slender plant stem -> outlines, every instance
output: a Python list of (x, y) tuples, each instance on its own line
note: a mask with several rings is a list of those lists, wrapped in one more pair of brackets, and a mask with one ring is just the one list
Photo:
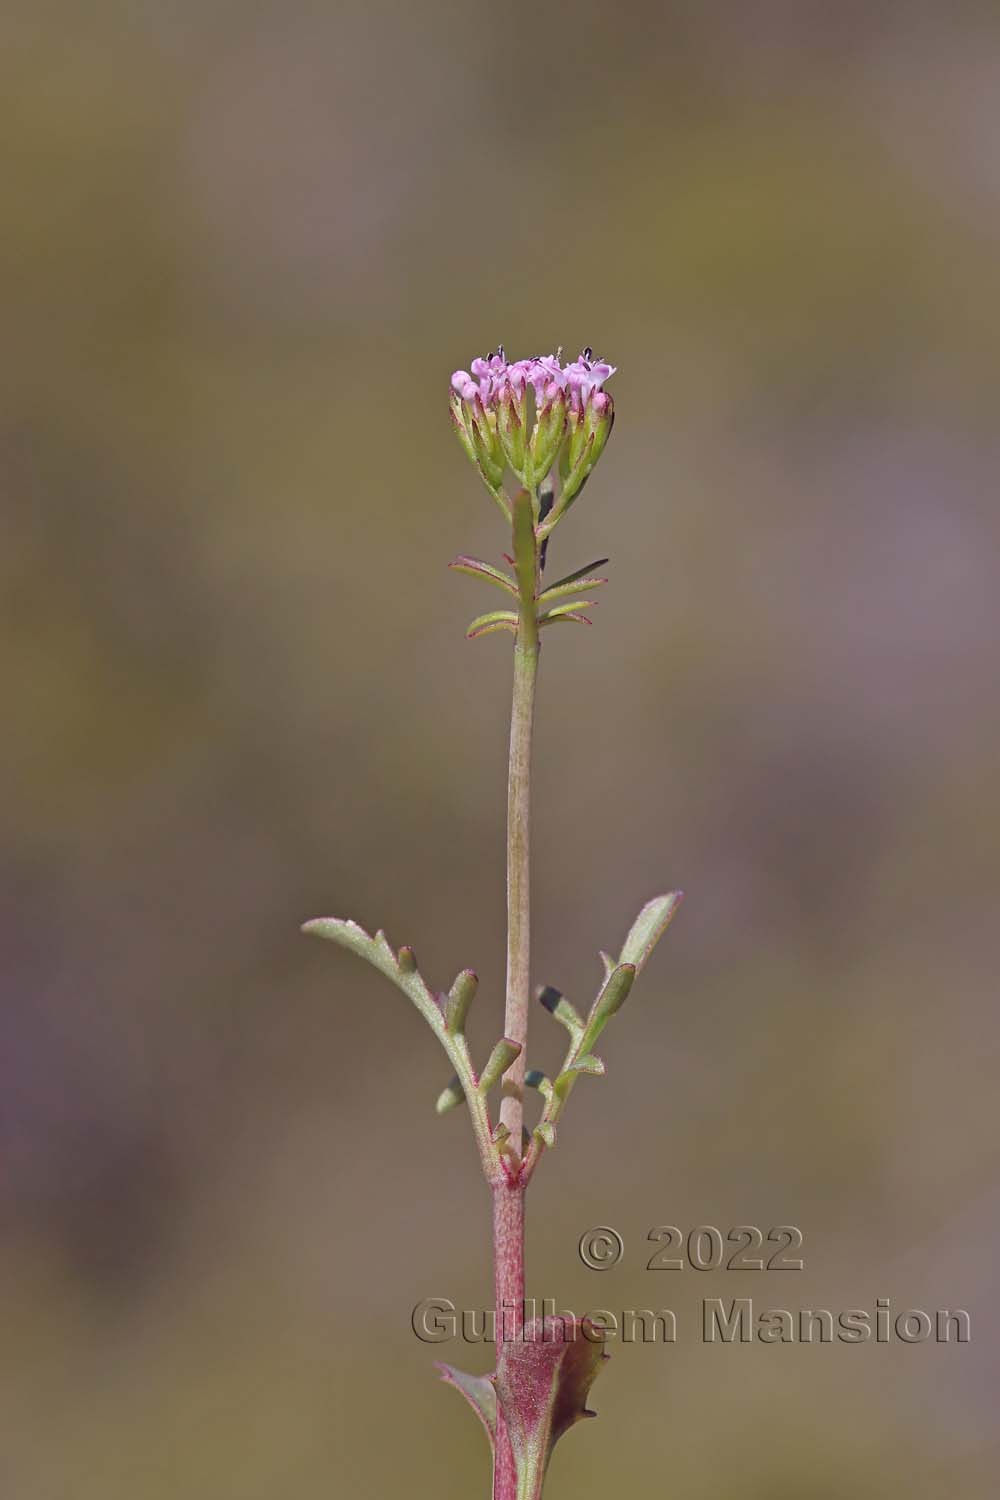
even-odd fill
[[(524, 1324), (524, 1187), (520, 1182), (506, 1179), (493, 1187), (493, 1216), (497, 1352), (499, 1358), (500, 1344), (521, 1338)], [(493, 1500), (517, 1500), (517, 1477), (513, 1454), (502, 1411), (498, 1404), (494, 1462)]]
[[(508, 786), (507, 856), (508, 922), (505, 1035), (522, 1046), (520, 1054), (504, 1077), (499, 1121), (508, 1128), (515, 1171), (505, 1170), (493, 1186), (496, 1331), (499, 1355), (502, 1340), (521, 1339), (524, 1322), (525, 1279), (524, 1260), (524, 1180), (519, 1168), (522, 1149), (523, 1098), (530, 991), (530, 773), (535, 694), (540, 645), (537, 618), (537, 544), (528, 530), (535, 565), (521, 574), (517, 635), (515, 642)], [(492, 1500), (517, 1500), (517, 1474), (502, 1411), (498, 1411)]]
[(529, 613), (522, 603), (514, 656), (514, 673), (508, 787), (507, 866), (508, 931), (505, 1024), (504, 1035), (521, 1045), (521, 1053), (504, 1077), (499, 1120), (510, 1130), (510, 1143), (517, 1155), (521, 1154), (526, 1043), (530, 995), (530, 774), (535, 692), (539, 654), (539, 636), (533, 603)]

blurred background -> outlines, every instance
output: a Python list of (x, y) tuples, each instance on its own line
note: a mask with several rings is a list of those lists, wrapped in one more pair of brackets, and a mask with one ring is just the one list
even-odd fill
[[(994, 1494), (997, 1462), (994, 1285), (1000, 1206), (995, 1119), (1000, 616), (996, 385), (1000, 339), (1000, 16), (992, 4), (665, 3), (564, 5), (117, 3), (40, 0), (4, 10), (2, 40), (2, 593), (0, 1161), (0, 1490), (12, 1500), (243, 1500), (487, 1494), (486, 1448), (477, 1424), (431, 1369), (436, 1354), (480, 1372), (488, 1350), (420, 1345), (408, 1320), (421, 1297), (489, 1302), (488, 1203), (463, 1115), (433, 1116), (445, 1063), (406, 1000), (349, 955), (298, 935), (304, 917), (342, 913), (412, 944), (437, 987), (471, 964), (483, 980), (472, 1032), (482, 1054), (500, 1027), (504, 940), (503, 816), (510, 659), (505, 639), (463, 640), (464, 624), (493, 600), (445, 567), (458, 550), (498, 559), (503, 527), (448, 428), (448, 375), (502, 339), (513, 356), (589, 344), (616, 363), (617, 430), (599, 471), (552, 546), (559, 573), (610, 553), (610, 581), (591, 631), (552, 632), (544, 647), (537, 743), (535, 976), (588, 1005), (600, 966), (648, 895), (683, 885), (687, 903), (603, 1048), (609, 1077), (581, 1084), (530, 1201), (529, 1281), (575, 1308), (674, 1307), (678, 1344), (619, 1348), (593, 1394), (601, 1415), (559, 1446), (550, 1494), (787, 1500)], [(702, 1346), (696, 1308), (704, 1296), (753, 1296), (758, 1306), (967, 1308), (971, 1345)], [(651, 1226), (800, 1225), (804, 1273), (646, 1272)], [(602, 1276), (579, 1264), (576, 1240), (595, 1223), (619, 1228), (626, 1257)], [(535, 1064), (556, 1064), (562, 1034), (541, 1011), (532, 1031)]]

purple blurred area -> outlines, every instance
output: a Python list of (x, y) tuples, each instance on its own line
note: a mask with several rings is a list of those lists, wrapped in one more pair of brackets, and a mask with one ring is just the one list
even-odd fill
[[(0, 1358), (4, 1395), (0, 1490), (14, 1500), (253, 1500), (485, 1494), (485, 1445), (409, 1328), (410, 1308), (429, 1294), (477, 1308), (489, 1297), (488, 1206), (462, 1115), (433, 1116), (445, 1064), (404, 999), (347, 955), (298, 935), (304, 917), (343, 914), (413, 945), (435, 986), (472, 964), (481, 976), (473, 1045), (485, 1054), (502, 1024), (504, 785), (510, 662), (502, 637), (466, 643), (464, 623), (491, 603), (445, 565), (460, 550), (497, 561), (506, 544), (496, 512), (448, 430), (448, 375), (502, 339), (514, 356), (589, 344), (616, 363), (617, 430), (600, 468), (551, 546), (558, 572), (612, 555), (593, 630), (549, 633), (541, 670), (536, 791), (536, 977), (588, 1005), (600, 966), (648, 895), (683, 885), (684, 909), (603, 1046), (608, 1078), (582, 1081), (529, 1201), (529, 1281), (576, 1309), (672, 1306), (688, 1331), (702, 1296), (752, 1296), (764, 1306), (968, 1308), (971, 1345), (705, 1348), (691, 1330), (673, 1347), (621, 1347), (593, 1393), (602, 1418), (559, 1446), (550, 1493), (826, 1500), (993, 1495), (996, 1470), (995, 1242), (1000, 1222), (996, 1135), (999, 672), (1000, 15), (985, 3), (552, 5), (135, 3), (43, 1), (0, 17), (3, 298), (0, 823)], [(646, 1274), (650, 1226), (801, 1225), (802, 1275)], [(580, 1266), (575, 1242), (596, 1223), (620, 1228), (626, 1259), (603, 1277)], [(558, 1064), (558, 1029), (539, 1011), (532, 1062)], [(450, 1346), (444, 1357), (480, 1371), (488, 1352)]]

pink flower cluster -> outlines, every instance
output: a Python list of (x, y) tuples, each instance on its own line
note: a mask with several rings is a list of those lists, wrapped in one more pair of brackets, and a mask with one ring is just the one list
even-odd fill
[(470, 371), (456, 370), (451, 378), (451, 386), (461, 399), (474, 404), (477, 398), (486, 409), (495, 408), (506, 387), (520, 401), (528, 385), (532, 387), (538, 407), (563, 396), (571, 410), (581, 410), (593, 393), (601, 391), (604, 382), (614, 374), (616, 367), (594, 357), (591, 348), (584, 348), (577, 360), (563, 366), (560, 362), (561, 349), (556, 354), (509, 362), (501, 345), (498, 352), (473, 360)]

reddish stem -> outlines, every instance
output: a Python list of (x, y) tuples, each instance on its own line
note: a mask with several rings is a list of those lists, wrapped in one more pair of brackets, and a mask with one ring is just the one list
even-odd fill
[[(501, 1342), (519, 1339), (523, 1333), (525, 1288), (524, 1258), (524, 1185), (510, 1180), (506, 1177), (493, 1188), (494, 1262), (495, 1274), (496, 1330), (498, 1353)], [(502, 1415), (498, 1408), (494, 1466), (493, 1500), (517, 1500), (517, 1478), (511, 1446)]]

